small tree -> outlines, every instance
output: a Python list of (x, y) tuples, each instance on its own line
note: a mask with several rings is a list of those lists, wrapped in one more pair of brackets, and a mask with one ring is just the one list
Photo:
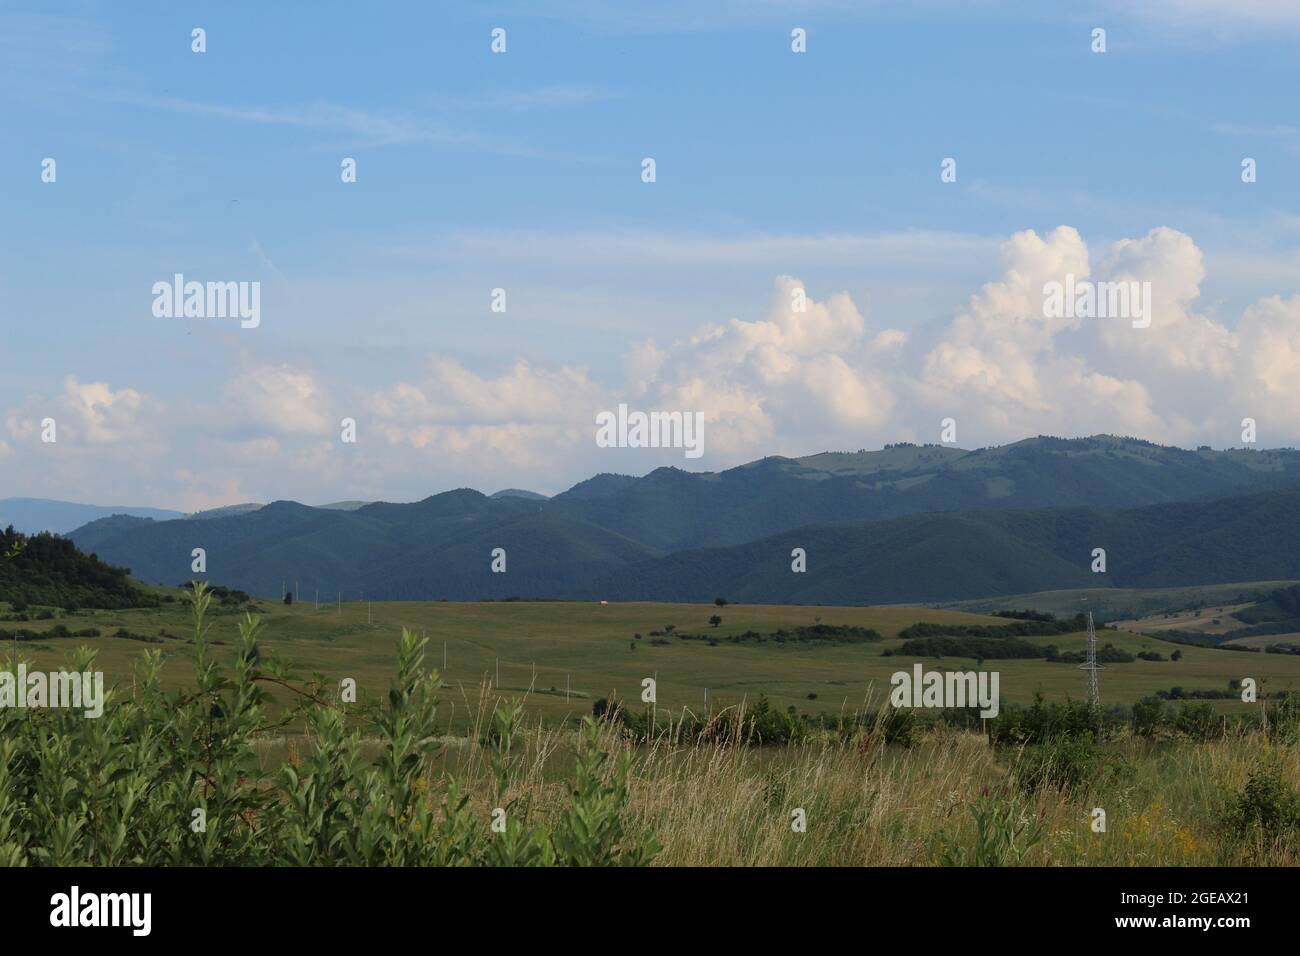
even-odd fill
[(716, 597), (714, 602), (716, 606), (720, 607), (724, 607), (728, 603), (726, 598), (720, 597)]
[(709, 622), (712, 626), (716, 628), (721, 624), (722, 620), (720, 616), (715, 614), (710, 617)]
[(283, 604), (288, 605), (293, 605), (294, 596), (292, 592), (287, 592), (285, 595)]

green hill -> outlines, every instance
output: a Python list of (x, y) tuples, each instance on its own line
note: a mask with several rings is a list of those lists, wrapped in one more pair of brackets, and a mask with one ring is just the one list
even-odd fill
[[(356, 599), (362, 592), (376, 600), (498, 598), (575, 593), (604, 571), (659, 554), (614, 532), (545, 511), (534, 501), (518, 498), (491, 499), (475, 491), (458, 490), (411, 504), (374, 503), (351, 511), (319, 509), (281, 500), (249, 514), (220, 518), (158, 522), (115, 518), (90, 524), (71, 535), (79, 547), (96, 549), (118, 561), (129, 557), (136, 577), (155, 584), (176, 584), (196, 576), (256, 594), (279, 596), (281, 587), (301, 589), (300, 599)], [(195, 547), (206, 552), (207, 574), (195, 575), (190, 568)], [(495, 548), (505, 549), (506, 573), (491, 571), (491, 555)]]
[[(1081, 508), (981, 511), (913, 516), (893, 521), (810, 526), (734, 547), (683, 551), (625, 568), (600, 579), (589, 593), (608, 599), (700, 601), (719, 594), (733, 600), (809, 603), (937, 602), (1073, 588), (1154, 588), (1300, 577), (1300, 553), (1292, 546), (1300, 532), (1300, 485), (1285, 489), (1133, 509)], [(1091, 572), (1093, 548), (1106, 550), (1107, 568), (1103, 575)], [(807, 555), (807, 572), (791, 571), (791, 551), (802, 547)]]
[[(1107, 547), (1111, 558), (1110, 586), (1154, 587), (1296, 576), (1281, 529), (1292, 525), (1265, 491), (1300, 484), (1300, 455), (1294, 451), (1189, 451), (1103, 436), (1076, 440), (1041, 438), (970, 452), (939, 446), (893, 445), (879, 451), (763, 460), (719, 473), (693, 473), (662, 467), (641, 478), (600, 474), (551, 499), (452, 491), (407, 504), (376, 502), (350, 510), (314, 508), (283, 500), (248, 512), (160, 522), (117, 516), (90, 523), (70, 535), (81, 548), (132, 568), (146, 582), (173, 584), (190, 577), (191, 550), (204, 547), (212, 580), (256, 594), (277, 595), (296, 580), (305, 597), (367, 594), (377, 600), (592, 596), (708, 600), (720, 593), (747, 600), (808, 602), (937, 601), (1099, 585), (1087, 566), (1091, 547)], [(790, 575), (789, 552), (796, 545), (810, 550), (810, 573)], [(507, 550), (507, 573), (491, 573), (489, 556), (496, 547)], [(1214, 506), (1215, 496), (1228, 496), (1237, 504)]]
[(158, 605), (158, 598), (136, 587), (129, 579), (129, 570), (108, 565), (92, 554), (84, 555), (68, 539), (42, 532), (28, 537), (9, 526), (0, 535), (0, 601), (10, 602), (18, 611), (25, 605), (45, 605), (72, 609), (81, 608), (118, 609)]
[(1130, 507), (1222, 495), (1300, 481), (1300, 453), (1290, 449), (1269, 451), (1191, 451), (1130, 439), (1101, 436), (1081, 439), (1033, 438), (1003, 447), (967, 451), (941, 446), (896, 445), (870, 452), (821, 454), (801, 459), (771, 457), (719, 473), (693, 473), (662, 467), (641, 478), (602, 474), (552, 499), (556, 511), (597, 524), (664, 551), (738, 544), (814, 523), (879, 520), (942, 511), (1060, 507), (1075, 505)]

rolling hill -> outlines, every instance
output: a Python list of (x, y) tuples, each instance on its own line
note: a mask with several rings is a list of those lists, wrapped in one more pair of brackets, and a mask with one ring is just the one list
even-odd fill
[[(1099, 437), (1074, 440), (1042, 438), (971, 452), (936, 446), (895, 445), (879, 451), (766, 459), (716, 474), (660, 468), (641, 478), (601, 474), (549, 499), (460, 489), (407, 504), (376, 502), (348, 510), (309, 507), (284, 500), (250, 511), (159, 521), (117, 515), (92, 522), (71, 533), (78, 546), (157, 584), (189, 579), (191, 551), (204, 547), (212, 580), (256, 594), (274, 595), (297, 579), (304, 596), (366, 593), (378, 600), (583, 596), (706, 601), (719, 594), (738, 600), (842, 603), (958, 600), (999, 594), (1099, 586), (1087, 563), (1092, 547), (1107, 547), (1110, 558), (1109, 586), (1149, 587), (1297, 577), (1284, 529), (1296, 530), (1288, 513), (1300, 483), (1300, 454), (1293, 451), (1188, 451), (1127, 439)], [(789, 573), (790, 549), (809, 550), (809, 574)], [(493, 548), (506, 549), (507, 572), (496, 575), (488, 566)]]
[[(90, 523), (70, 536), (83, 550), (130, 567), (137, 579), (160, 584), (176, 584), (197, 576), (191, 570), (192, 550), (204, 548), (210, 579), (254, 594), (275, 595), (298, 580), (304, 600), (310, 596), (355, 598), (363, 592), (377, 600), (545, 596), (575, 592), (606, 570), (650, 557), (658, 552), (609, 530), (547, 512), (534, 501), (513, 497), (493, 499), (471, 490), (457, 490), (410, 504), (373, 503), (351, 511), (313, 508), (287, 501), (274, 502), (252, 513), (224, 517), (156, 522), (119, 516)], [(489, 557), (494, 548), (506, 549), (506, 573), (492, 573)]]
[(941, 446), (893, 445), (879, 451), (850, 454), (828, 453), (801, 459), (769, 458), (718, 473), (693, 473), (662, 467), (639, 479), (601, 474), (551, 499), (556, 511), (605, 527), (664, 551), (738, 544), (806, 525), (828, 522), (880, 520), (941, 511), (1059, 507), (1077, 505), (1132, 507), (1219, 495), (1300, 481), (1300, 453), (1290, 449), (1267, 451), (1189, 451), (1136, 440), (1103, 436), (1081, 439), (1036, 438), (1001, 447), (968, 452)]
[[(1286, 488), (1194, 502), (1178, 502), (1133, 509), (1069, 508), (961, 512), (911, 516), (889, 521), (810, 526), (733, 547), (682, 551), (623, 568), (598, 580), (589, 593), (611, 600), (703, 601), (721, 595), (731, 600), (791, 603), (856, 603), (937, 602), (1073, 588), (1158, 588), (1300, 577), (1300, 553), (1292, 544), (1300, 533), (1300, 484)], [(802, 547), (807, 555), (807, 572), (791, 571), (791, 551)], [(1092, 550), (1106, 549), (1106, 573), (1092, 573)]]

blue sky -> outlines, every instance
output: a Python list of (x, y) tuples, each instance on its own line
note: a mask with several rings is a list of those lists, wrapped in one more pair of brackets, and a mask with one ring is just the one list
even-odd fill
[[(937, 439), (939, 417), (956, 415), (965, 448), (1036, 434), (1113, 431), (1181, 444), (1238, 445), (1241, 416), (1259, 418), (1262, 445), (1292, 444), (1300, 435), (1300, 395), (1291, 384), (1300, 315), (1300, 107), (1300, 15), (1290, 3), (1154, 0), (1136, 17), (1121, 3), (380, 4), (1, 3), (0, 298), (4, 359), (0, 390), (0, 493), (190, 508), (254, 499), (414, 498), (461, 485), (559, 490), (596, 471), (644, 472), (661, 464), (713, 470), (762, 456)], [(1158, 307), (1155, 332), (1140, 341), (1097, 327), (1041, 328), (1024, 288), (1071, 266), (1153, 280)], [(595, 448), (592, 418), (618, 402), (703, 411), (711, 438), (700, 462), (667, 451)], [(257, 330), (214, 319), (154, 319), (149, 287), (180, 272), (193, 279), (261, 282), (263, 319)], [(818, 304), (810, 319), (781, 316), (786, 276)], [(35, 424), (48, 414), (61, 423), (58, 443), (40, 443)], [(358, 419), (359, 445), (339, 447), (338, 420)], [(357, 159), (358, 182), (340, 182), (341, 158)], [(508, 290), (505, 315), (487, 309), (494, 287)], [(807, 30), (808, 53), (791, 53), (791, 28)], [(492, 28), (507, 30), (507, 53), (489, 52)], [(943, 158), (957, 159), (957, 183), (939, 182)], [(1240, 161), (1257, 160), (1258, 182), (1241, 183)], [(57, 183), (40, 181), (42, 158), (57, 160)], [(207, 53), (191, 52), (192, 28), (207, 30)], [(640, 181), (642, 157), (656, 159), (657, 182)], [(1107, 52), (1091, 52), (1092, 28), (1107, 29)]]

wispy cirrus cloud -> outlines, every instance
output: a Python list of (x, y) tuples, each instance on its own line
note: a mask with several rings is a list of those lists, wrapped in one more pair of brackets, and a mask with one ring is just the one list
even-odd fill
[(180, 98), (127, 93), (102, 94), (101, 98), (114, 102), (177, 113), (214, 117), (238, 122), (321, 130), (351, 134), (370, 146), (423, 142), (432, 142), (456, 145), (475, 145), (482, 141), (477, 134), (400, 113), (368, 111), (335, 104), (321, 103), (300, 106), (282, 107), (212, 104)]
[[(546, 153), (506, 139), (459, 127), (407, 112), (387, 110), (375, 111), (324, 102), (293, 106), (229, 105), (202, 102), (183, 98), (121, 92), (99, 94), (100, 100), (173, 113), (216, 118), (233, 122), (318, 131), (342, 136), (349, 146), (372, 148), (398, 145), (431, 144), (530, 158), (548, 158)], [(536, 98), (538, 105), (549, 100), (558, 102), (568, 95), (572, 101), (577, 94), (537, 91)], [(502, 95), (502, 104), (516, 103), (515, 109), (525, 109), (526, 93)], [(464, 109), (474, 108), (466, 103)]]
[(610, 99), (608, 92), (585, 86), (550, 85), (533, 89), (494, 91), (475, 95), (453, 94), (435, 94), (423, 99), (432, 109), (445, 111), (540, 111), (570, 108)]
[(1300, 128), (1284, 124), (1258, 125), (1231, 123), (1216, 123), (1211, 126), (1212, 131), (1222, 135), (1246, 138), (1253, 140), (1265, 140), (1279, 143), (1287, 152), (1300, 152)]

